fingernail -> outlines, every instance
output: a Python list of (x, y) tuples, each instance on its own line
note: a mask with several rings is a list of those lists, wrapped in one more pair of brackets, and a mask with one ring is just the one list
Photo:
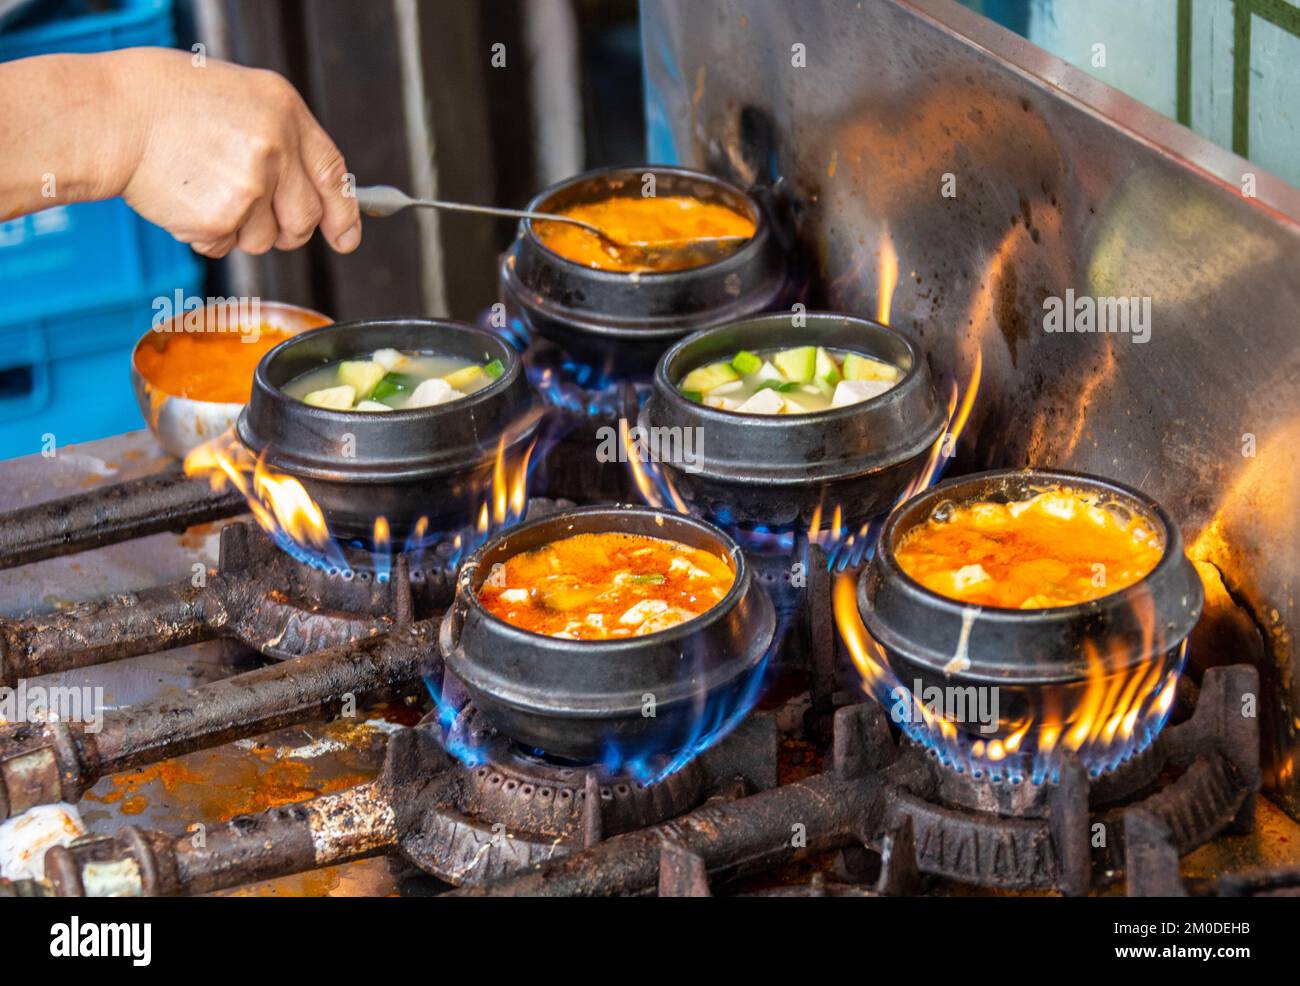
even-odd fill
[(337, 247), (339, 251), (344, 253), (353, 251), (359, 244), (361, 240), (361, 223), (359, 219), (357, 222), (340, 236), (337, 243)]

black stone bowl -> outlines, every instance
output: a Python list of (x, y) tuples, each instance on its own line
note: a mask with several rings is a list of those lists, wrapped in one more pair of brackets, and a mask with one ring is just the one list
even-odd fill
[[(533, 438), (539, 423), (540, 401), (528, 385), (518, 353), (496, 335), (459, 322), (416, 319), (381, 319), (340, 323), (292, 338), (269, 350), (257, 367), (250, 401), (238, 420), (237, 435), (244, 445), (275, 470), (297, 478), (320, 507), (334, 536), (346, 539), (371, 537), (376, 517), (386, 517), (395, 543), (400, 545), (422, 516), (431, 533), (456, 531), (469, 524), (489, 491), (499, 444), (504, 437), (508, 457), (518, 455)], [(505, 371), (491, 385), (462, 399), (433, 407), (385, 412), (338, 411), (310, 406), (285, 394), (281, 387), (302, 373), (340, 359), (363, 357), (383, 347), (463, 357), (475, 362), (501, 361)]]
[[(1161, 506), (1137, 490), (1103, 478), (1065, 471), (1001, 470), (948, 480), (900, 505), (886, 522), (873, 558), (858, 580), (857, 605), (867, 630), (884, 649), (890, 667), (906, 688), (997, 687), (1000, 718), (1007, 722), (1042, 722), (1078, 705), (1091, 679), (1124, 680), (1141, 667), (1151, 682), (1162, 681), (1179, 662), (1182, 644), (1200, 617), (1204, 600), (1202, 582), (1185, 554), (1179, 530)], [(942, 505), (977, 501), (1014, 502), (1057, 487), (1097, 496), (1099, 504), (1146, 520), (1163, 539), (1164, 552), (1157, 566), (1138, 582), (1097, 599), (1068, 606), (1034, 609), (1015, 609), (973, 606), (934, 593), (904, 573), (895, 559), (896, 548), (907, 532), (925, 521)]]
[[(464, 685), (477, 708), (498, 731), (528, 749), (584, 762), (600, 761), (613, 749), (640, 756), (674, 753), (692, 739), (702, 721), (752, 687), (775, 634), (775, 616), (770, 600), (754, 578), (739, 547), (720, 530), (692, 518), (639, 506), (577, 508), (520, 526), (488, 541), (464, 563), (459, 573), (455, 600), (441, 626), (440, 649), (446, 669)], [(493, 565), (515, 555), (576, 534), (601, 532), (637, 534), (673, 540), (731, 557), (737, 575), (725, 599), (701, 616), (661, 632), (617, 640), (579, 641), (556, 638), (519, 629), (485, 611), (477, 594)], [(654, 717), (644, 715), (648, 696), (653, 696)]]
[[(854, 528), (889, 509), (928, 454), (945, 427), (946, 411), (936, 396), (929, 367), (919, 347), (906, 333), (865, 319), (834, 313), (806, 313), (798, 318), (785, 313), (742, 319), (694, 334), (670, 348), (656, 369), (653, 390), (638, 419), (642, 428), (675, 428), (663, 435), (699, 435), (697, 462), (657, 462), (693, 513), (729, 527), (749, 528), (761, 525), (773, 530), (805, 529), (820, 505), (825, 522), (839, 504), (846, 528)], [(883, 395), (854, 405), (801, 415), (754, 415), (708, 408), (680, 394), (677, 384), (694, 368), (734, 355), (739, 349), (754, 350), (810, 344), (862, 353), (899, 366), (904, 371), (901, 380)]]
[(660, 355), (670, 344), (697, 329), (789, 304), (796, 289), (766, 214), (755, 199), (737, 186), (713, 176), (681, 168), (648, 166), (599, 169), (574, 176), (544, 190), (529, 203), (529, 210), (554, 211), (578, 203), (618, 196), (641, 197), (645, 175), (654, 174), (656, 196), (685, 195), (725, 205), (756, 221), (755, 235), (731, 254), (715, 262), (678, 271), (637, 273), (593, 269), (557, 255), (540, 242), (529, 219), (520, 222), (518, 237), (501, 259), (499, 275), (503, 301), (523, 319), (529, 330), (553, 341), (573, 359), (596, 370), (598, 379), (648, 380)]

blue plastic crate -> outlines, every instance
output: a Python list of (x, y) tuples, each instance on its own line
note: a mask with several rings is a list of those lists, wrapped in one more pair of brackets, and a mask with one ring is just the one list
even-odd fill
[(57, 448), (145, 426), (130, 384), (130, 357), (135, 342), (151, 328), (156, 298), (171, 297), (177, 288), (192, 296), (201, 289), (198, 267), (188, 262), (133, 297), (115, 300), (97, 307), (0, 324), (0, 459), (41, 452), (51, 440)]
[[(183, 258), (193, 258), (190, 250), (163, 230), (144, 221), (120, 199), (58, 207), (0, 224), (0, 323), (99, 306), (138, 296), (163, 273), (175, 271)], [(0, 61), (56, 52), (95, 52), (136, 45), (169, 45), (174, 43), (171, 0), (123, 0), (115, 10), (62, 18), (21, 30), (0, 32)], [(75, 11), (81, 4), (64, 5)]]
[[(194, 295), (201, 284), (202, 267), (193, 253), (161, 229), (141, 219), (120, 198), (108, 201), (61, 206), (0, 224), (0, 458), (39, 451), (43, 434), (53, 433), (59, 445), (99, 437), (142, 425), (128, 381), (130, 347), (151, 323), (153, 298), (180, 289)], [(85, 4), (69, 0), (57, 6), (58, 18), (0, 33), (0, 61), (56, 52), (87, 53), (141, 45), (173, 45), (172, 0), (122, 0), (112, 9), (87, 14)], [(48, 13), (48, 2), (36, 13)]]
[[(26, 17), (21, 18), (14, 29), (0, 32), (0, 61), (53, 53), (88, 53), (138, 46), (170, 46), (175, 43), (172, 21), (172, 0), (120, 0), (112, 8), (95, 12), (84, 2), (66, 2), (57, 4), (57, 17), (26, 27)], [(37, 6), (36, 14), (43, 14), (49, 4)]]

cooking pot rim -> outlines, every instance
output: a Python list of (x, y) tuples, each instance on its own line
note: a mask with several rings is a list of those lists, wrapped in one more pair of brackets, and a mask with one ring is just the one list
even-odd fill
[[(795, 334), (801, 330), (788, 324), (793, 315), (783, 312), (746, 316), (699, 330), (676, 342), (663, 354), (656, 368), (655, 377), (671, 400), (701, 415), (704, 419), (729, 423), (744, 422), (762, 428), (786, 430), (806, 424), (846, 420), (866, 410), (881, 409), (908, 399), (907, 389), (915, 385), (912, 381), (929, 370), (920, 364), (925, 359), (918, 343), (907, 331), (864, 317), (836, 311), (819, 310), (802, 313), (801, 317), (823, 323), (833, 320), (843, 324), (860, 324), (891, 335), (905, 346), (912, 363), (890, 389), (874, 397), (842, 407), (791, 415), (765, 415), (723, 410), (691, 401), (682, 394), (669, 374), (669, 367), (688, 347), (709, 337), (729, 331), (741, 331), (752, 326), (760, 328), (787, 324)], [(855, 350), (860, 354), (879, 359), (879, 355), (863, 350)], [(926, 445), (932, 444), (936, 436), (931, 436)]]
[(726, 264), (741, 266), (751, 261), (764, 245), (771, 232), (767, 217), (762, 207), (751, 193), (735, 183), (716, 175), (680, 166), (647, 164), (639, 166), (615, 165), (585, 171), (558, 181), (537, 193), (526, 207), (529, 211), (546, 211), (543, 204), (560, 193), (586, 182), (625, 176), (632, 178), (648, 173), (698, 180), (718, 186), (746, 203), (756, 227), (753, 235), (733, 252), (716, 260), (676, 270), (635, 272), (607, 270), (588, 266), (564, 257), (552, 250), (537, 236), (532, 219), (520, 219), (518, 235), (544, 251), (549, 259), (555, 261), (564, 269), (614, 283), (624, 283), (645, 278), (659, 280), (689, 272), (708, 271)]
[[(261, 383), (275, 398), (305, 403), (283, 391), (283, 386), (269, 380), (269, 371), (281, 354), (296, 345), (318, 340), (327, 335), (345, 335), (361, 330), (408, 327), (423, 327), (474, 335), (500, 348), (506, 357), (505, 372), (486, 387), (457, 400), (427, 407), (385, 411), (385, 419), (414, 421), (456, 409), (462, 411), (482, 403), (506, 389), (513, 380), (523, 372), (521, 355), (509, 343), (498, 335), (471, 324), (450, 319), (411, 318), (403, 317), (385, 318), (381, 317), (343, 321), (304, 332), (283, 341), (265, 353), (255, 370), (255, 387)], [(336, 420), (341, 423), (373, 419), (375, 412), (312, 407), (325, 420)]]

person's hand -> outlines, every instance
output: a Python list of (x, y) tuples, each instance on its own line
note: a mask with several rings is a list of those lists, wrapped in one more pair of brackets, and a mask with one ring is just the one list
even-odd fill
[(127, 164), (121, 188), (117, 190), (137, 212), (206, 256), (220, 258), (236, 247), (253, 254), (302, 246), (318, 226), (330, 246), (342, 253), (352, 252), (361, 241), (361, 223), (355, 197), (345, 194), (346, 165), (341, 154), (289, 82), (271, 71), (245, 68), (209, 58), (202, 67), (194, 65), (188, 53), (163, 49), (133, 49), (113, 53), (113, 88), (123, 95), (129, 130)]

